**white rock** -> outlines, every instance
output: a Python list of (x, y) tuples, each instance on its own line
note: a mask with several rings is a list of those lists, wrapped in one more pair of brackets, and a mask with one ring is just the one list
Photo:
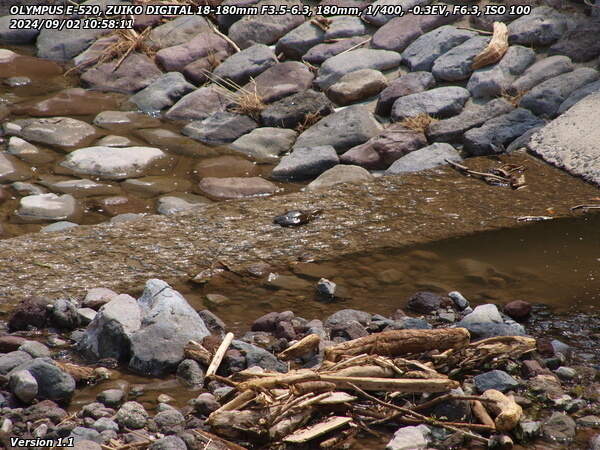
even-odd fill
[(408, 426), (400, 428), (395, 432), (392, 440), (387, 443), (386, 450), (418, 450), (427, 448), (429, 439), (428, 438), (430, 431), (428, 427), (424, 425), (417, 426)]
[(9, 385), (16, 396), (25, 403), (29, 403), (38, 395), (38, 384), (36, 380), (30, 372), (26, 370), (22, 370), (15, 372), (10, 376)]
[(48, 194), (32, 195), (21, 198), (20, 203), (20, 207), (17, 212), (17, 216), (22, 219), (43, 220), (64, 220), (76, 213), (77, 207), (77, 201), (72, 195), (65, 195), (59, 196), (53, 193), (46, 193)]
[(167, 156), (162, 150), (152, 147), (145, 147), (139, 146), (118, 148), (98, 146), (93, 146), (80, 149), (73, 152), (68, 155), (61, 165), (76, 172), (100, 177), (100, 178), (117, 180), (122, 179), (142, 176), (149, 167), (154, 163)]

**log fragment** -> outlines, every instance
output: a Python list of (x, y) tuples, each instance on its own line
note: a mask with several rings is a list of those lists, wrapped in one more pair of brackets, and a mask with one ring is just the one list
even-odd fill
[(366, 391), (397, 392), (427, 392), (431, 393), (440, 392), (446, 392), (460, 386), (459, 382), (448, 379), (403, 379), (383, 378), (361, 377), (344, 377), (332, 375), (322, 375), (321, 380), (335, 383), (338, 388), (343, 388), (347, 389), (356, 386)]
[(277, 355), (279, 359), (286, 361), (292, 359), (300, 357), (314, 350), (319, 345), (320, 341), (320, 336), (316, 334), (309, 334), (300, 340)]
[(287, 386), (298, 383), (310, 381), (319, 381), (320, 377), (317, 373), (310, 371), (299, 373), (295, 373), (277, 376), (260, 378), (243, 382), (237, 385), (237, 389), (240, 391), (251, 390), (268, 389), (276, 387)]
[(203, 364), (204, 366), (208, 366), (211, 362), (212, 358), (212, 354), (203, 346), (199, 343), (191, 339), (184, 347), (184, 355), (186, 359), (192, 359)]
[(464, 347), (469, 344), (470, 334), (466, 328), (443, 328), (430, 330), (397, 330), (385, 331), (342, 343), (329, 348), (325, 350), (325, 359), (332, 361), (338, 361), (344, 356), (353, 356), (363, 353), (384, 356), (400, 356), (413, 353), (420, 353), (433, 350), (444, 350)]
[(233, 333), (229, 332), (225, 337), (221, 343), (219, 347), (215, 353), (213, 358), (206, 372), (206, 378), (208, 378), (212, 375), (216, 373), (234, 337)]
[(493, 34), (492, 38), (484, 50), (477, 55), (474, 59), (471, 66), (473, 70), (475, 70), (495, 63), (501, 60), (508, 49), (509, 45), (508, 40), (508, 27), (502, 22), (493, 22)]
[(494, 420), (496, 429), (500, 431), (509, 431), (516, 427), (523, 412), (521, 406), (517, 404), (512, 396), (506, 396), (499, 391), (492, 389), (487, 389), (481, 397), (489, 399), (496, 400), (495, 402), (486, 403), (486, 407), (492, 414), (496, 416)]
[(284, 438), (283, 441), (287, 443), (298, 444), (308, 442), (322, 435), (346, 425), (352, 422), (352, 419), (348, 417), (338, 416), (333, 416), (322, 422), (306, 428), (298, 430), (292, 434)]
[(495, 428), (495, 423), (481, 402), (477, 400), (472, 400), (470, 402), (473, 413), (480, 422), (482, 424)]

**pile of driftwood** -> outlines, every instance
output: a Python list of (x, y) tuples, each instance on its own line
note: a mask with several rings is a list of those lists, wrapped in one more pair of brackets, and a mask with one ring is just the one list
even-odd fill
[[(215, 374), (233, 336), (229, 334), (210, 360), (209, 377), (236, 388), (224, 400), (222, 406), (208, 417), (208, 423), (221, 442), (234, 448), (244, 448), (230, 441), (249, 442), (259, 447), (284, 448), (300, 445), (311, 448), (347, 448), (359, 432), (378, 434), (377, 428), (386, 425), (404, 425), (425, 424), (446, 428), (467, 438), (490, 444), (490, 436), (497, 440), (516, 426), (523, 411), (512, 397), (490, 389), (480, 395), (460, 395), (448, 392), (460, 386), (464, 375), (483, 367), (490, 368), (498, 367), (535, 349), (535, 339), (517, 336), (502, 336), (471, 343), (469, 332), (463, 328), (429, 330), (396, 330), (378, 333), (325, 348), (323, 363), (317, 368), (292, 370), (284, 374), (251, 368), (225, 378)], [(470, 402), (473, 420), (469, 422), (452, 422), (426, 415), (427, 411), (440, 403), (457, 400)], [(318, 350), (320, 337), (311, 333), (278, 355), (281, 359), (289, 361)], [(198, 343), (189, 343), (186, 354), (208, 360)]]

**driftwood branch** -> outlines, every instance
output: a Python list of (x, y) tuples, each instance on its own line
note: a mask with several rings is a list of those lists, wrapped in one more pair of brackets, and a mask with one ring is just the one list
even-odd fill
[(225, 337), (219, 347), (215, 353), (213, 358), (206, 372), (206, 377), (208, 378), (216, 373), (234, 337), (234, 334), (230, 332)]

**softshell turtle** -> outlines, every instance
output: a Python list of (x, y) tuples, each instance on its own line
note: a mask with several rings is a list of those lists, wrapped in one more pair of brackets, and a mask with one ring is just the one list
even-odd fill
[(285, 213), (274, 218), (273, 222), (283, 227), (299, 226), (307, 223), (311, 221), (316, 217), (322, 213), (322, 209), (317, 209), (313, 210), (292, 210)]

